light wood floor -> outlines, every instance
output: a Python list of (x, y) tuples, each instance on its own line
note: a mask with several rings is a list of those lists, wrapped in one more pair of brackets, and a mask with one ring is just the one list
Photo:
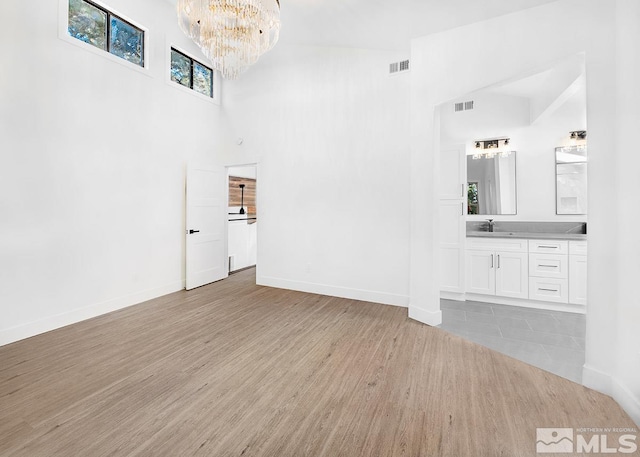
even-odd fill
[(436, 329), (408, 320), (406, 309), (255, 286), (255, 270), (246, 270), (218, 283), (188, 292), (178, 293), (0, 348), (0, 456), (278, 456), (452, 456), (535, 456), (536, 427), (636, 427), (612, 399), (566, 380)]

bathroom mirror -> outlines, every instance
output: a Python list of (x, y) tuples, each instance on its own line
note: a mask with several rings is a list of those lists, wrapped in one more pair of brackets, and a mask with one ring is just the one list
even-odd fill
[(471, 156), (467, 156), (467, 196), (468, 214), (489, 215), (515, 215), (517, 211), (516, 172), (516, 152), (514, 151), (504, 158), (498, 155), (490, 158), (484, 157), (476, 159)]
[(587, 149), (585, 145), (577, 146), (560, 147), (555, 149), (556, 161), (556, 214), (561, 215), (585, 215), (587, 212)]

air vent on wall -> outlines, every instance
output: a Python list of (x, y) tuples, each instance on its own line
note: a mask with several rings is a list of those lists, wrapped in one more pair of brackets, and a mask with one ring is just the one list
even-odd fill
[(454, 103), (454, 110), (455, 112), (459, 112), (469, 110), (473, 110), (474, 108), (474, 101), (468, 101), (464, 102)]
[(410, 67), (409, 66), (409, 59), (398, 62), (394, 62), (389, 65), (389, 74), (391, 75), (409, 71)]

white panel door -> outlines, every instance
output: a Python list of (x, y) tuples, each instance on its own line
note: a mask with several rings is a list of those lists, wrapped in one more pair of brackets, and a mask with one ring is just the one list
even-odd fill
[(473, 293), (491, 295), (495, 295), (495, 255), (492, 251), (470, 250), (466, 250), (466, 292)]
[(516, 298), (528, 299), (528, 288), (529, 284), (528, 269), (528, 253), (504, 252), (499, 251), (495, 253), (496, 291), (496, 295), (500, 296)]
[(189, 164), (187, 172), (186, 192), (186, 289), (188, 290), (228, 277), (227, 241), (227, 173), (224, 167), (205, 166), (193, 164)]

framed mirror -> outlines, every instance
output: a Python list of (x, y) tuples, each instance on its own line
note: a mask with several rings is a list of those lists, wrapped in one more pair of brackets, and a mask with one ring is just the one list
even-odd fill
[(517, 215), (516, 168), (516, 154), (514, 150), (510, 155), (503, 157), (499, 155), (488, 158), (484, 156), (477, 159), (472, 156), (467, 156), (467, 203), (469, 215)]
[(587, 215), (587, 149), (585, 145), (561, 147), (555, 149), (556, 169), (556, 214), (561, 215)]

